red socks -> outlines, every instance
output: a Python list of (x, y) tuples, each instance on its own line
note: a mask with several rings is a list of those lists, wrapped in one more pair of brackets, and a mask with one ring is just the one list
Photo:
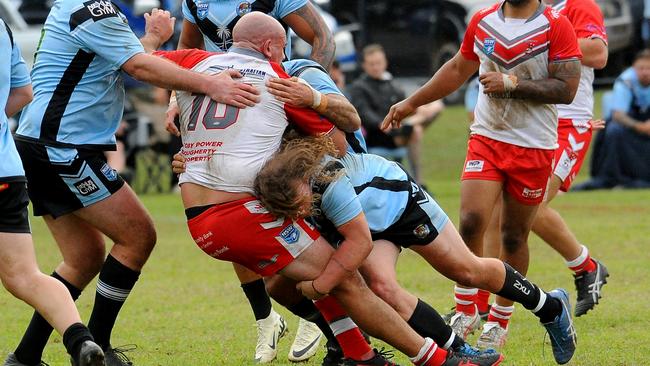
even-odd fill
[(456, 305), (456, 312), (462, 312), (468, 315), (472, 315), (476, 313), (475, 299), (479, 289), (473, 288), (466, 288), (460, 287), (456, 285), (454, 288), (455, 299)]
[(596, 263), (592, 260), (590, 256), (587, 248), (583, 245), (582, 250), (579, 256), (573, 260), (569, 261), (566, 261), (567, 266), (577, 275), (578, 275), (584, 272), (592, 272), (596, 270)]

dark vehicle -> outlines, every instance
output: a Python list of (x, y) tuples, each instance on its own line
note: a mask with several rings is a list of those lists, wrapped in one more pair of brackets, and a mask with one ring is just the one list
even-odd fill
[[(466, 25), (472, 15), (482, 8), (489, 6), (496, 1), (489, 0), (330, 0), (329, 10), (342, 25), (358, 23), (357, 44), (359, 48), (370, 43), (380, 43), (385, 49), (390, 62), (390, 70), (400, 76), (427, 76), (434, 72), (457, 52), (465, 31)], [(643, 0), (596, 0), (603, 12), (610, 41), (610, 65), (597, 75), (617, 75), (629, 63), (631, 55), (642, 47), (639, 37), (640, 33), (640, 23), (643, 12)]]

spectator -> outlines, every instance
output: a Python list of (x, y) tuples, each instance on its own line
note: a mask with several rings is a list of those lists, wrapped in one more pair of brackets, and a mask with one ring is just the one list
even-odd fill
[(437, 101), (421, 107), (406, 121), (401, 128), (386, 133), (380, 129), (381, 123), (392, 105), (406, 97), (404, 90), (397, 84), (387, 69), (388, 64), (383, 47), (377, 44), (372, 44), (365, 47), (362, 52), (362, 66), (364, 73), (349, 86), (350, 100), (358, 110), (366, 136), (366, 140), (369, 152), (393, 160), (399, 161), (408, 156), (411, 172), (418, 183), (422, 182), (420, 174), (420, 149), (424, 128), (429, 125), (444, 108), (443, 102)]
[(627, 188), (650, 188), (650, 119), (650, 48), (640, 52), (635, 58), (632, 67), (623, 72), (615, 82), (610, 101), (611, 115), (611, 123), (607, 124), (602, 136), (596, 140), (592, 165), (592, 179), (574, 188), (578, 190), (611, 188), (619, 186)]
[(334, 60), (330, 69), (329, 74), (332, 79), (341, 92), (346, 93), (345, 88), (346, 90), (346, 78), (343, 72), (340, 67), (340, 63), (336, 60)]

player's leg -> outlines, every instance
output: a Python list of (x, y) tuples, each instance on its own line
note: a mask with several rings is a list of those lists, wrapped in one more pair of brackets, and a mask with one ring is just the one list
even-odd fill
[[(82, 322), (73, 301), (64, 285), (55, 279), (42, 273), (38, 270), (33, 246), (30, 234), (6, 233), (0, 231), (0, 277), (4, 286), (16, 297), (30, 305), (40, 314), (63, 336), (63, 344), (68, 352), (78, 365), (104, 365), (104, 356), (101, 348), (94, 343), (90, 331)], [(26, 361), (12, 354), (5, 364), (11, 364), (10, 361), (16, 361), (16, 364), (22, 364)], [(37, 360), (40, 364), (40, 355)]]
[(120, 310), (138, 279), (141, 269), (148, 258), (156, 242), (156, 234), (152, 220), (144, 207), (139, 201), (128, 185), (123, 185), (120, 189), (105, 199), (75, 212), (76, 216), (82, 219), (115, 242), (102, 266), (98, 279), (94, 307), (88, 325), (98, 344), (107, 351), (107, 361), (113, 359), (114, 351), (111, 347), (110, 339), (112, 330)]
[[(501, 212), (502, 200), (497, 198), (488, 228), (485, 234), (484, 240), (483, 257), (490, 258), (500, 258), (501, 250), (501, 241), (502, 241), (500, 228), (501, 224)], [(489, 303), (491, 292), (481, 289), (479, 289), (477, 293), (475, 302), (482, 320), (487, 320), (491, 307)]]
[[(363, 281), (357, 272), (340, 283), (327, 297), (320, 300), (331, 302), (333, 306), (338, 302), (341, 307), (338, 312), (347, 314), (362, 328), (372, 336), (383, 340), (411, 358), (416, 365), (442, 365), (447, 357), (447, 352), (439, 347), (430, 339), (426, 341), (407, 325), (405, 321), (387, 304), (373, 294)], [(281, 274), (299, 281), (316, 278), (325, 267), (334, 250), (326, 241), (319, 237), (313, 244), (291, 263), (281, 270)], [(350, 327), (346, 324), (332, 324), (334, 328), (340, 330), (340, 338)], [(376, 319), (381, 319), (380, 323)]]
[[(482, 256), (483, 250), (484, 236), (491, 218), (494, 206), (501, 194), (503, 182), (496, 180), (465, 179), (461, 183), (460, 235), (467, 246), (475, 255)], [(449, 322), (457, 335), (465, 338), (480, 326), (480, 319), (475, 302), (478, 288), (467, 287), (457, 283), (454, 289), (455, 295), (456, 311)]]
[(607, 281), (609, 274), (606, 267), (600, 262), (590, 257), (588, 248), (580, 243), (558, 212), (548, 205), (560, 190), (567, 192), (574, 178), (578, 174), (586, 155), (591, 139), (591, 131), (577, 130), (571, 120), (560, 120), (560, 126), (558, 130), (558, 142), (559, 146), (555, 153), (555, 166), (545, 202), (541, 205), (536, 217), (532, 230), (562, 256), (570, 270), (574, 273), (576, 289), (578, 293), (575, 311), (576, 316), (584, 315), (598, 303), (601, 296), (601, 289)]
[[(54, 219), (50, 214), (43, 217), (63, 257), (63, 261), (59, 264), (51, 276), (65, 285), (73, 300), (77, 299), (85, 287), (99, 272), (105, 257), (105, 246), (102, 234), (85, 222), (72, 214), (68, 214)], [(43, 351), (53, 330), (51, 326), (38, 312), (34, 312), (31, 320), (19, 344), (13, 353), (27, 364), (37, 364), (41, 360)]]
[[(88, 329), (82, 324), (77, 310), (66, 288), (58, 281), (41, 273), (37, 266), (28, 218), (27, 206), (28, 202), (26, 187), (24, 182), (14, 182), (0, 185), (0, 207), (3, 213), (0, 219), (0, 278), (3, 284), (13, 295), (27, 303), (44, 314), (63, 336), (64, 345), (73, 358), (78, 362), (83, 361), (83, 365), (103, 365), (103, 355), (100, 348), (92, 342), (92, 337)], [(26, 360), (20, 359), (14, 354), (10, 354), (4, 365), (22, 365)], [(40, 364), (40, 354), (34, 362)]]
[(396, 245), (385, 240), (378, 240), (373, 242), (373, 250), (359, 270), (371, 290), (400, 314), (415, 331), (423, 337), (429, 337), (444, 349), (460, 349), (466, 344), (461, 337), (457, 337), (450, 327), (446, 324), (438, 312), (425, 302), (402, 288), (398, 283), (395, 269), (400, 250)]
[(273, 310), (270, 298), (265, 288), (264, 279), (259, 275), (236, 263), (233, 263), (233, 268), (241, 285), (241, 287), (248, 300), (256, 320), (258, 335), (254, 358), (257, 363), (265, 363), (270, 362), (276, 358), (277, 352), (277, 343), (272, 339), (281, 339), (288, 331), (287, 325), (283, 317)]

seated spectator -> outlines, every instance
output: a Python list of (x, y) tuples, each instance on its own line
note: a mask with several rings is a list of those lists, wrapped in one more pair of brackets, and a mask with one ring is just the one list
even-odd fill
[(632, 67), (623, 72), (616, 81), (606, 109), (611, 110), (611, 119), (595, 142), (592, 164), (592, 179), (576, 187), (577, 190), (611, 188), (615, 187), (634, 188), (650, 188), (650, 50), (646, 49), (640, 52), (636, 57)]
[(372, 44), (365, 47), (362, 52), (362, 66), (364, 73), (349, 86), (348, 90), (351, 102), (358, 110), (365, 133), (366, 141), (369, 152), (398, 162), (408, 157), (411, 173), (417, 182), (422, 183), (420, 175), (420, 149), (424, 130), (437, 116), (444, 108), (444, 104), (439, 101), (418, 108), (412, 117), (404, 121), (401, 128), (386, 133), (380, 129), (381, 123), (392, 105), (402, 100), (406, 97), (404, 90), (397, 84), (387, 69), (388, 64), (383, 47), (377, 44)]

